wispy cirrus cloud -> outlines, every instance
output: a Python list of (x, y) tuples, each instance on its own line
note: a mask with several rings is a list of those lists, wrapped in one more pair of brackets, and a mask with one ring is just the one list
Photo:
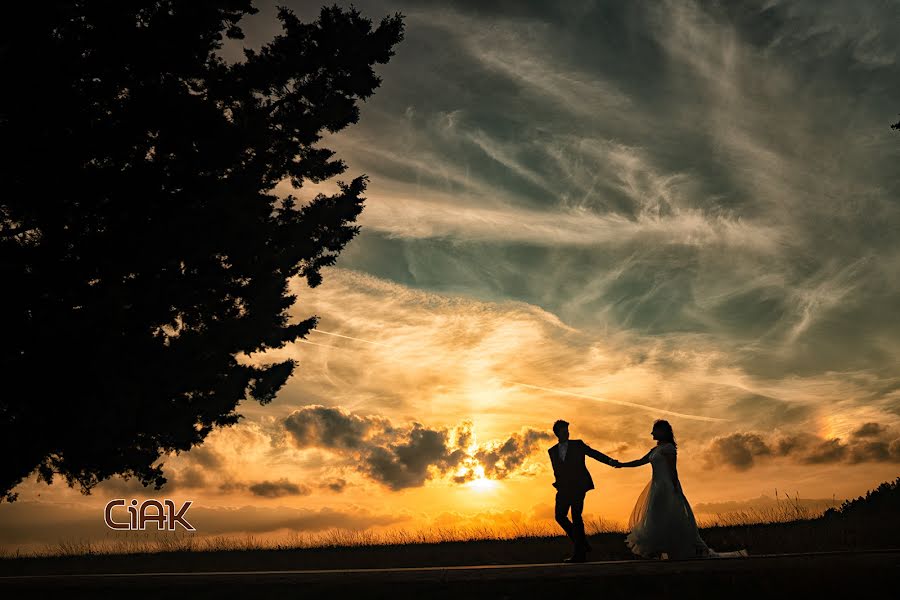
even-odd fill
[[(283, 354), (305, 359), (308, 370), (283, 391), (292, 410), (311, 404), (369, 411), (400, 423), (427, 415), (429, 428), (447, 428), (470, 416), (480, 433), (498, 440), (520, 425), (547, 425), (564, 411), (580, 416), (582, 430), (610, 449), (639, 447), (651, 410), (590, 399), (609, 399), (725, 421), (674, 418), (685, 452), (706, 450), (713, 439), (754, 432), (805, 431), (819, 440), (847, 439), (858, 426), (875, 422), (894, 427), (900, 417), (900, 330), (893, 316), (900, 301), (898, 227), (900, 182), (894, 175), (900, 141), (889, 128), (897, 113), (896, 8), (884, 4), (854, 8), (838, 1), (603, 3), (424, 1), (372, 1), (362, 7), (374, 14), (398, 9), (410, 16), (408, 34), (358, 125), (326, 140), (352, 168), (372, 178), (360, 233), (317, 291), (298, 289), (298, 317), (320, 314), (322, 330), (385, 345), (315, 334)], [(891, 463), (801, 463), (807, 468), (874, 469)]]
[[(384, 83), (361, 108), (360, 122), (321, 141), (349, 165), (347, 176), (370, 175), (361, 230), (315, 290), (292, 281), (293, 318), (319, 315), (321, 330), (267, 357), (298, 359), (298, 369), (270, 406), (241, 405), (244, 422), (212, 434), (203, 448), (167, 458), (173, 490), (224, 503), (309, 504), (297, 527), (404, 523), (376, 509), (388, 501), (431, 510), (419, 522), (488, 523), (537, 511), (550, 484), (545, 463), (518, 459), (543, 446), (551, 423), (561, 416), (602, 451), (644, 454), (653, 417), (671, 417), (679, 439), (680, 471), (699, 500), (756, 497), (783, 473), (810, 486), (801, 493), (824, 497), (857, 494), (896, 471), (894, 433), (900, 425), (900, 318), (899, 178), (900, 136), (888, 126), (897, 119), (900, 78), (896, 40), (900, 35), (896, 5), (825, 0), (552, 3), (541, 0), (359, 0), (353, 4), (373, 18), (399, 10), (408, 15), (407, 36), (389, 63), (378, 68)], [(363, 436), (360, 446), (297, 445), (284, 428), (285, 419), (311, 405), (364, 418), (363, 431), (392, 428), (379, 443)], [(481, 445), (464, 453), (503, 481), (514, 508), (488, 512), (455, 482), (453, 430), (468, 419)], [(247, 40), (227, 42), (231, 58), (276, 34), (275, 2), (263, 1), (260, 14), (247, 20)], [(600, 501), (612, 517), (626, 517), (644, 473), (618, 474)], [(706, 455), (744, 473), (723, 483), (707, 474)], [(138, 493), (134, 481), (98, 485), (98, 493)], [(284, 181), (275, 192), (308, 198), (332, 184), (293, 190)], [(319, 6), (288, 1), (302, 19), (315, 19)], [(255, 515), (240, 513), (250, 531), (261, 527)], [(408, 460), (405, 448), (422, 450), (421, 461)], [(43, 490), (28, 481), (22, 491), (35, 494)], [(372, 511), (358, 520), (355, 502)]]

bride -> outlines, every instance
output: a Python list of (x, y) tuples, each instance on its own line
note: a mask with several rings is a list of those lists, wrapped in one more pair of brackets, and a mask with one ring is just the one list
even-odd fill
[(732, 552), (716, 552), (708, 547), (699, 535), (694, 515), (689, 503), (682, 491), (676, 468), (677, 449), (671, 424), (664, 420), (657, 420), (654, 424), (651, 434), (658, 444), (640, 459), (628, 462), (619, 463), (618, 467), (634, 467), (651, 463), (653, 476), (639, 497), (629, 520), (626, 543), (633, 553), (646, 558), (662, 558), (673, 559), (747, 556), (745, 549)]

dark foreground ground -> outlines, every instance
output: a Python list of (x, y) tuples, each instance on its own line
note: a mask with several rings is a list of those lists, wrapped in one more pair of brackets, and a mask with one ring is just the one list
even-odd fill
[(900, 550), (756, 556), (749, 558), (673, 561), (604, 561), (576, 565), (552, 564), (458, 567), (268, 571), (180, 572), (61, 575), (24, 575), (0, 577), (0, 598), (83, 598), (106, 597), (133, 598), (326, 598), (518, 598), (572, 596), (603, 598), (785, 598), (852, 598), (875, 593), (891, 593), (897, 589), (900, 570)]
[[(381, 545), (340, 546), (301, 548), (176, 551), (111, 554), (98, 553), (55, 556), (21, 556), (0, 559), (0, 576), (109, 573), (231, 571), (287, 571), (331, 569), (391, 569), (417, 567), (438, 567), (498, 565), (523, 565), (555, 563), (571, 553), (570, 543), (563, 535), (541, 537), (522, 537), (508, 540), (496, 539)], [(855, 522), (841, 519), (709, 528), (701, 531), (703, 539), (713, 548), (720, 551), (745, 549), (753, 556), (818, 552), (854, 552), (900, 548), (900, 508), (886, 517)], [(627, 546), (624, 533), (605, 532), (590, 536), (592, 562), (636, 560)]]

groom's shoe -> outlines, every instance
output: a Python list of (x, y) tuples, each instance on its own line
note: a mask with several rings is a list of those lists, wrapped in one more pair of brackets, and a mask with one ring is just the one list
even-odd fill
[(584, 552), (576, 552), (572, 557), (565, 558), (563, 562), (568, 563), (582, 563), (586, 562), (586, 556)]

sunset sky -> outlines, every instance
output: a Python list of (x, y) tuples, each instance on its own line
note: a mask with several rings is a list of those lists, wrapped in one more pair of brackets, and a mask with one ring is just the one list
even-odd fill
[[(295, 280), (294, 321), (318, 315), (318, 330), (283, 350), (243, 360), (264, 363), (290, 356), (300, 361), (294, 375), (269, 406), (243, 402), (241, 424), (214, 432), (201, 448), (162, 460), (171, 485), (158, 492), (116, 478), (85, 497), (58, 480), (52, 487), (29, 479), (18, 487), (19, 502), (0, 508), (0, 547), (25, 547), (66, 538), (108, 538), (101, 510), (113, 497), (193, 500), (188, 517), (203, 535), (254, 533), (261, 537), (334, 528), (383, 530), (546, 522), (552, 518), (551, 425), (559, 417), (571, 422), (571, 435), (620, 460), (638, 459), (652, 447), (652, 421), (666, 417), (675, 430), (683, 489), (698, 513), (754, 505), (782, 491), (808, 499), (852, 498), (898, 475), (900, 444), (900, 132), (889, 129), (900, 113), (900, 7), (896, 3), (829, 0), (724, 3), (592, 1), (357, 1), (352, 4), (375, 22), (399, 10), (406, 16), (406, 34), (389, 63), (376, 69), (384, 82), (361, 108), (360, 122), (321, 141), (349, 166), (341, 180), (370, 176), (360, 230), (316, 289)], [(617, 470), (589, 461), (597, 489), (587, 495), (585, 516), (624, 524), (651, 468)], [(240, 61), (242, 46), (257, 48), (281, 31), (273, 2), (254, 2), (261, 12), (240, 22), (247, 39), (228, 42), (220, 55)], [(294, 191), (286, 180), (274, 192), (306, 199), (338, 189), (335, 181)], [(306, 22), (317, 18), (320, 2), (281, 1)]]

